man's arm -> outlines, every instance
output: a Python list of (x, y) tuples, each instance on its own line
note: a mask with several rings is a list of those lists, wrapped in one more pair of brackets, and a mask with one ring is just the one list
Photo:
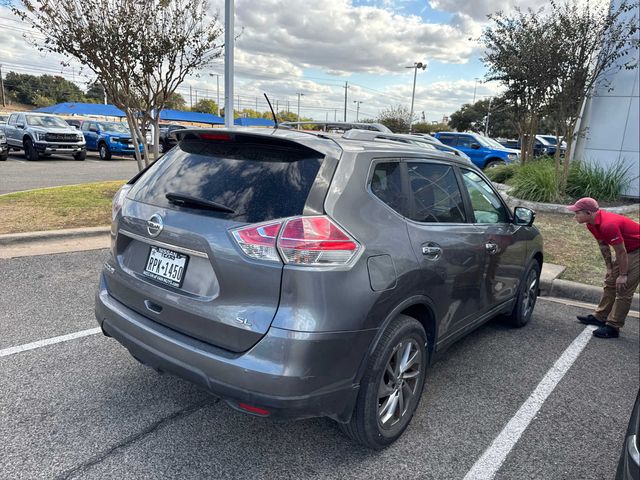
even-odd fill
[(609, 277), (612, 273), (613, 266), (612, 261), (612, 257), (609, 245), (603, 241), (599, 240), (598, 242), (601, 253), (603, 258), (605, 262), (607, 272), (606, 276)]
[(628, 269), (628, 258), (624, 243), (613, 245), (614, 250), (619, 269), (619, 275), (616, 280), (616, 288), (618, 291), (622, 290), (626, 288)]

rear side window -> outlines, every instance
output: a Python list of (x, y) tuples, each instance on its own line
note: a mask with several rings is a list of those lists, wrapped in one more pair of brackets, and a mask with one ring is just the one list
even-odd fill
[(478, 143), (473, 137), (464, 135), (463, 136), (459, 136), (458, 139), (457, 146), (465, 148), (471, 148), (472, 143)]
[(422, 162), (408, 163), (408, 173), (412, 195), (411, 209), (409, 218), (419, 222), (442, 223), (462, 223), (466, 221), (462, 196), (452, 167), (446, 165)]
[(455, 146), (456, 142), (456, 137), (451, 135), (442, 135), (438, 136), (438, 140), (439, 140), (446, 145), (453, 146)]
[(373, 176), (371, 180), (371, 190), (374, 195), (394, 210), (404, 216), (406, 208), (405, 207), (404, 197), (402, 193), (401, 168), (399, 162), (386, 162), (384, 163), (377, 163), (375, 166)]
[(189, 142), (165, 155), (135, 184), (129, 197), (138, 201), (166, 208), (185, 208), (176, 206), (168, 201), (166, 194), (177, 194), (212, 202), (232, 209), (234, 213), (212, 210), (197, 210), (200, 214), (254, 223), (302, 214), (307, 198), (323, 160), (322, 154), (306, 148), (275, 148), (249, 142)]

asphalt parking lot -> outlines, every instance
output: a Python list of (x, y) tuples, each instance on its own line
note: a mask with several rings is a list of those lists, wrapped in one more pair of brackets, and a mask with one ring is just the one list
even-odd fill
[(108, 161), (101, 161), (97, 152), (87, 152), (87, 157), (85, 161), (75, 161), (71, 156), (53, 155), (35, 162), (26, 161), (23, 152), (11, 152), (6, 162), (0, 162), (0, 194), (32, 189), (110, 180), (127, 180), (138, 172), (137, 164), (133, 158), (125, 157), (115, 157)]
[[(603, 340), (591, 337), (590, 330), (574, 320), (584, 309), (540, 300), (531, 323), (518, 331), (492, 321), (449, 349), (429, 371), (423, 399), (409, 429), (397, 443), (382, 452), (372, 452), (350, 443), (329, 419), (314, 419), (292, 423), (273, 422), (235, 412), (212, 396), (185, 381), (157, 373), (137, 363), (118, 343), (97, 333), (92, 303), (99, 271), (107, 250), (0, 259), (0, 459), (0, 478), (121, 479), (158, 478), (405, 478), (438, 479), (486, 478), (509, 479), (613, 479), (624, 433), (639, 384), (638, 319), (630, 318), (619, 340)], [(565, 364), (566, 373), (558, 374), (558, 359), (573, 351), (573, 363)], [(539, 388), (552, 372), (555, 381), (543, 396)], [(57, 337), (78, 332), (84, 336), (63, 341)], [(474, 465), (485, 454), (489, 455), (488, 467)], [(506, 456), (496, 461), (496, 443)], [(41, 342), (56, 337), (56, 343)]]

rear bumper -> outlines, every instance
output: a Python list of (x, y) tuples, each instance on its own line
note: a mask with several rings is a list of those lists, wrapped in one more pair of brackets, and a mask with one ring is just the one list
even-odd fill
[(267, 410), (270, 417), (292, 419), (326, 416), (344, 422), (349, 420), (355, 404), (359, 386), (355, 381), (358, 370), (376, 331), (318, 333), (296, 332), (272, 327), (256, 345), (246, 352), (237, 354), (216, 347), (165, 327), (130, 309), (110, 296), (101, 277), (100, 287), (96, 297), (96, 317), (105, 334), (112, 337), (128, 349), (136, 359), (155, 369), (172, 373), (201, 386), (223, 399), (236, 409), (240, 402)]

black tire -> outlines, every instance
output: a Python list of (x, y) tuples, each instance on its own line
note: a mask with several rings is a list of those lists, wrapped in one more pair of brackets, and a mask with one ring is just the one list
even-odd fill
[[(416, 319), (401, 314), (387, 327), (369, 360), (361, 384), (355, 408), (350, 422), (346, 424), (339, 424), (341, 430), (353, 440), (372, 449), (381, 449), (387, 447), (400, 437), (408, 425), (419, 403), (424, 385), (427, 361), (427, 338), (423, 327)], [(413, 362), (402, 365), (405, 358), (416, 358)], [(405, 396), (409, 399), (406, 403)]]
[(485, 166), (484, 169), (488, 169), (497, 167), (498, 166), (506, 165), (506, 162), (505, 162), (501, 160), (491, 160), (493, 161), (489, 161)]
[(164, 141), (160, 141), (159, 144), (159, 153), (162, 154), (166, 153), (166, 145)]
[(25, 157), (30, 161), (38, 161), (40, 156), (39, 153), (33, 145), (32, 139), (28, 138), (27, 137), (24, 141), (24, 147)]
[(2, 154), (0, 154), (0, 161), (6, 161), (8, 158), (8, 150), (6, 153)]
[(74, 160), (79, 161), (84, 161), (86, 158), (86, 151), (81, 151), (73, 155)]
[(107, 144), (103, 142), (99, 144), (98, 149), (99, 155), (101, 160), (109, 160), (112, 158), (112, 154)]
[(528, 267), (523, 278), (512, 313), (507, 318), (508, 323), (517, 328), (523, 327), (530, 321), (539, 292), (540, 267), (537, 261), (534, 260)]

